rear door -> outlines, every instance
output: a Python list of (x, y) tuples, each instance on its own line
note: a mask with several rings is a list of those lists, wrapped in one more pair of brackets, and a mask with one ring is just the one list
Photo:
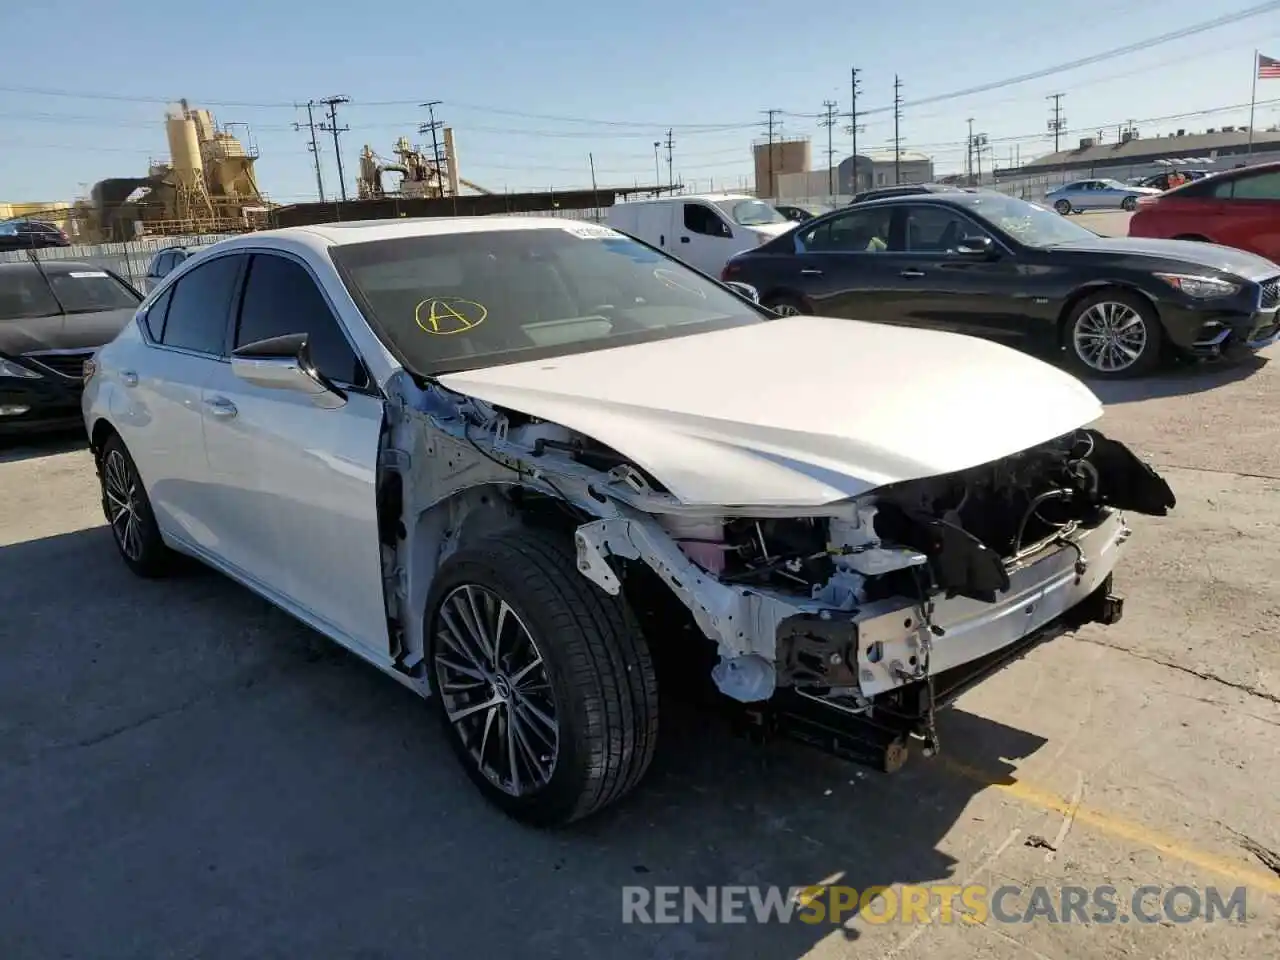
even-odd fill
[(114, 420), (138, 467), (160, 526), (217, 557), (225, 541), (218, 527), (217, 484), (210, 484), (204, 456), (202, 392), (207, 381), (228, 367), (226, 340), (232, 299), (247, 257), (232, 253), (213, 258), (183, 275), (151, 304), (142, 320), (148, 346), (136, 354), (136, 365), (117, 372), (130, 407)]
[(208, 469), (222, 495), (218, 528), (227, 533), (227, 557), (243, 573), (280, 595), (312, 617), (324, 632), (384, 662), (389, 655), (377, 521), (375, 483), (384, 404), (314, 275), (303, 261), (280, 251), (255, 251), (248, 266), (231, 348), (288, 334), (307, 334), (310, 353), (319, 370), (346, 393), (346, 404), (332, 410), (316, 406), (303, 394), (245, 383), (225, 364), (206, 382), (201, 398), (206, 417), (204, 435)]
[(843, 211), (800, 228), (795, 234), (795, 254), (778, 262), (774, 282), (777, 288), (800, 292), (816, 314), (852, 319), (894, 322), (899, 319), (886, 295), (892, 288), (893, 254), (901, 249), (895, 225), (896, 204), (877, 204), (872, 206)]

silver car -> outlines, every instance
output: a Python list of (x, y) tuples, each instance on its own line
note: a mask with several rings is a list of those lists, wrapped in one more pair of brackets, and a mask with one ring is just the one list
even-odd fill
[(1130, 211), (1135, 210), (1140, 197), (1159, 195), (1162, 191), (1158, 189), (1128, 185), (1112, 179), (1090, 179), (1068, 183), (1046, 194), (1046, 202), (1064, 216), (1074, 212), (1102, 209), (1119, 209)]
[(147, 272), (142, 281), (142, 291), (144, 295), (150, 293), (166, 275), (175, 269), (200, 248), (196, 247), (173, 246), (158, 251), (149, 264)]

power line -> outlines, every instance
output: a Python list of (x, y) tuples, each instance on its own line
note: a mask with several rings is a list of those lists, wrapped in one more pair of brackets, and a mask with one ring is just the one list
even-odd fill
[[(319, 202), (325, 202), (325, 197), (319, 153), (316, 135), (316, 125), (313, 113), (315, 102), (309, 99), (305, 105), (308, 119), (306, 125), (309, 131), (309, 139), (308, 150), (313, 157)], [(292, 126), (296, 132), (302, 130), (302, 124), (295, 122)]]
[[(1280, 10), (1280, 0), (1270, 0), (1234, 13), (1221, 15), (1210, 20), (1105, 51), (1013, 77), (918, 99), (905, 104), (912, 107), (961, 98), (1047, 77), (1147, 49), (1254, 17)], [(865, 110), (865, 114), (886, 113), (896, 108), (889, 106)]]

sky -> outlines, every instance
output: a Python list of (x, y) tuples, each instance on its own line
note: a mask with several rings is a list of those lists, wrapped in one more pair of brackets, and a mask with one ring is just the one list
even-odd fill
[[(782, 136), (813, 136), (814, 168), (826, 169), (827, 132), (817, 121), (829, 99), (844, 116), (832, 130), (835, 162), (849, 155), (850, 69), (859, 67), (859, 151), (892, 148), (894, 75), (902, 79), (902, 147), (933, 155), (937, 174), (963, 170), (968, 129), (987, 134), (997, 167), (1052, 151), (1049, 95), (1062, 93), (1066, 145), (1101, 131), (1107, 140), (1132, 119), (1143, 136), (1248, 122), (1254, 50), (1280, 58), (1280, 1), (1257, 16), (1048, 76), (955, 98), (934, 99), (1055, 67), (1261, 5), (1258, 0), (1131, 0), (1122, 6), (1098, 0), (991, 0), (977, 5), (944, 0), (903, 0), (890, 4), (784, 2), (780, 0), (659, 0), (630, 4), (561, 0), (436, 3), (384, 0), (366, 7), (351, 0), (221, 0), (216, 4), (81, 0), (0, 3), (5, 68), (0, 74), (0, 202), (68, 201), (107, 176), (145, 176), (148, 158), (167, 159), (163, 120), (166, 103), (182, 98), (212, 111), (218, 123), (247, 123), (257, 144), (260, 187), (281, 204), (318, 199), (303, 110), (294, 104), (335, 95), (351, 98), (338, 112), (347, 194), (353, 197), (357, 157), (364, 143), (388, 158), (399, 135), (422, 143), (423, 102), (437, 100), (436, 116), (455, 130), (460, 175), (493, 191), (590, 186), (592, 161), (601, 187), (654, 182), (654, 143), (673, 133), (672, 170), (678, 181), (698, 190), (749, 187), (751, 141), (766, 135), (766, 110), (778, 110)], [(1256, 127), (1280, 123), (1280, 80), (1258, 81)], [(331, 138), (320, 144), (325, 189), (338, 193)], [(657, 176), (667, 179), (665, 146)]]

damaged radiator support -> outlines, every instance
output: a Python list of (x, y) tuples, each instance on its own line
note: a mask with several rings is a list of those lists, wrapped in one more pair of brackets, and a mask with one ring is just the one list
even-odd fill
[(1123, 600), (1112, 594), (1112, 578), (1109, 574), (1087, 598), (1053, 621), (999, 651), (910, 684), (865, 709), (856, 709), (795, 688), (780, 689), (770, 701), (736, 706), (735, 720), (739, 730), (757, 741), (780, 735), (844, 759), (890, 773), (900, 769), (909, 756), (911, 739), (924, 740), (926, 756), (938, 748), (934, 715), (973, 687), (1042, 644), (1089, 623), (1114, 624), (1123, 616)]

